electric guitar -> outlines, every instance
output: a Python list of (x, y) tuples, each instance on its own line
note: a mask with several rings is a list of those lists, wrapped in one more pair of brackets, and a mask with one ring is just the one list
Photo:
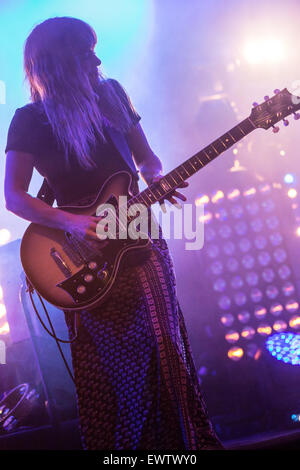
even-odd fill
[[(63, 310), (76, 311), (95, 306), (107, 299), (125, 255), (128, 251), (145, 249), (152, 242), (146, 234), (136, 239), (118, 237), (101, 241), (91, 242), (78, 240), (68, 232), (31, 223), (23, 236), (21, 246), (21, 260), (29, 285), (51, 304)], [(250, 116), (216, 140), (144, 190), (132, 197), (132, 177), (126, 170), (116, 173), (106, 180), (94, 201), (84, 206), (62, 206), (58, 208), (75, 214), (96, 215), (99, 204), (108, 203), (118, 209), (119, 196), (129, 195), (126, 210), (134, 204), (142, 204), (148, 208), (153, 204), (164, 199), (186, 180), (240, 140), (257, 128), (269, 129), (271, 126), (276, 133), (279, 129), (275, 124), (282, 120), (287, 125), (286, 117), (294, 112), (294, 119), (300, 118), (296, 111), (300, 109), (300, 98), (291, 94), (287, 89), (275, 90), (273, 98), (268, 98), (261, 104), (257, 104), (252, 110)], [(125, 223), (132, 221), (132, 217), (126, 216)], [(120, 220), (115, 219), (119, 228)]]

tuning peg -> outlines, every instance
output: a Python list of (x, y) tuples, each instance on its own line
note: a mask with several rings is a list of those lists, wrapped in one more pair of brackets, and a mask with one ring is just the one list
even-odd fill
[(265, 96), (264, 97), (265, 102), (266, 101), (270, 99), (268, 95), (267, 95)]
[(298, 113), (294, 113), (294, 119), (296, 120), (300, 119), (300, 114)]
[(276, 94), (280, 93), (280, 89), (275, 89), (274, 92), (274, 94)]
[(257, 107), (259, 104), (260, 103), (254, 102), (252, 104), (253, 107)]
[(287, 119), (283, 119), (283, 122), (284, 126), (288, 126), (289, 125), (289, 121)]
[(273, 128), (273, 133), (278, 133), (280, 129), (278, 126), (272, 126)]

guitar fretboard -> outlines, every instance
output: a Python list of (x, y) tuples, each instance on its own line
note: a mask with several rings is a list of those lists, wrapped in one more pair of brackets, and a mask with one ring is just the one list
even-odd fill
[(128, 206), (139, 203), (149, 207), (153, 204), (165, 198), (170, 193), (180, 186), (180, 184), (197, 172), (237, 142), (254, 130), (256, 127), (249, 117), (243, 121), (199, 152), (194, 155), (179, 166), (167, 174), (157, 182), (152, 184), (146, 189), (128, 201)]

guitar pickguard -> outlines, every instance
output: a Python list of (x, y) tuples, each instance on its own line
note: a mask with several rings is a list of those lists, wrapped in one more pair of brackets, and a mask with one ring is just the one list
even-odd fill
[(96, 256), (84, 265), (78, 272), (56, 285), (65, 290), (73, 299), (76, 304), (79, 303), (81, 304), (90, 301), (100, 294), (107, 286), (112, 277), (113, 271), (113, 263), (110, 261), (103, 262), (103, 256)]

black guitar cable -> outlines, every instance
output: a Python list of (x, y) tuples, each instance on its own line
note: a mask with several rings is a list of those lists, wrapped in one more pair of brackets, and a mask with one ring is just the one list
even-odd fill
[(57, 337), (57, 336), (49, 315), (42, 298), (38, 292), (36, 292), (42, 305), (50, 327), (51, 331), (48, 328), (42, 319), (37, 309), (32, 295), (34, 290), (32, 286), (29, 283), (27, 279), (26, 279), (28, 290), (33, 308), (41, 324), (45, 330), (55, 341), (67, 370), (72, 380), (75, 385), (75, 380), (66, 359), (61, 347), (60, 343), (69, 344), (73, 343), (77, 339), (78, 335), (77, 326), (77, 312), (75, 313), (74, 332), (74, 337), (70, 340), (65, 340)]

